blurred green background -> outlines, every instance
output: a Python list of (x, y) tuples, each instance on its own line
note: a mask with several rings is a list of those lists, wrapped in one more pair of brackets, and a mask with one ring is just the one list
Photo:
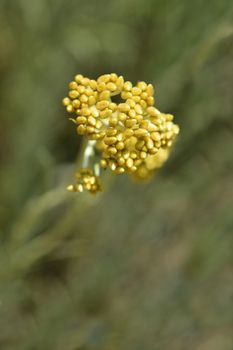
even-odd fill
[[(232, 207), (233, 183), (232, 178), (233, 44), (233, 4), (231, 0), (119, 0), (115, 1), (43, 0), (0, 0), (0, 197), (0, 350), (233, 350), (233, 270)], [(115, 72), (134, 82), (141, 79), (156, 85), (156, 105), (163, 111), (173, 113), (181, 131), (173, 153), (164, 167), (149, 184), (135, 184), (126, 177), (106, 175), (104, 192), (94, 197), (88, 194), (79, 195), (67, 193), (64, 187), (72, 182), (76, 160), (79, 156), (80, 140), (60, 101), (66, 96), (68, 83), (77, 72), (95, 79), (99, 74)]]

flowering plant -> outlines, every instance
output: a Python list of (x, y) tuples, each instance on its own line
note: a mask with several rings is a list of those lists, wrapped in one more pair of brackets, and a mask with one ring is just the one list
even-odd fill
[[(173, 115), (161, 113), (154, 105), (154, 90), (153, 85), (140, 81), (134, 86), (130, 81), (124, 81), (123, 77), (114, 73), (102, 75), (96, 80), (90, 79), (80, 74), (76, 75), (74, 79), (69, 85), (69, 97), (63, 98), (63, 103), (69, 113), (75, 114), (75, 118), (70, 118), (76, 125), (78, 135), (84, 135), (88, 140), (84, 154), (83, 167), (76, 175), (77, 179), (76, 184), (68, 186), (68, 190), (78, 192), (85, 190), (95, 193), (102, 189), (100, 177), (100, 168), (108, 168), (117, 175), (125, 173), (132, 177), (139, 179), (148, 179), (156, 169), (160, 168), (168, 157), (175, 139), (179, 132), (179, 125), (173, 124)], [(114, 102), (116, 98), (121, 99), (120, 103)], [(100, 155), (97, 161), (95, 154)]]

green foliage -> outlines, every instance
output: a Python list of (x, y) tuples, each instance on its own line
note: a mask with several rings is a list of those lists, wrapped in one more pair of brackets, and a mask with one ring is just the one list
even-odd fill
[[(17, 1), (1, 0), (0, 5), (0, 100), (1, 129), (0, 134), (0, 221), (0, 350), (186, 350), (232, 350), (232, 242), (232, 132), (233, 10), (232, 1), (142, 0), (95, 1), (63, 0)], [(173, 114), (182, 131), (171, 158), (150, 184), (133, 184), (124, 176), (106, 175), (107, 184), (104, 193), (94, 197), (88, 194), (78, 195), (66, 193), (65, 188), (71, 181), (80, 147), (80, 142), (60, 102), (67, 92), (67, 84), (77, 72), (94, 78), (107, 72), (116, 72), (133, 81), (142, 80), (155, 84), (157, 105), (162, 110)]]

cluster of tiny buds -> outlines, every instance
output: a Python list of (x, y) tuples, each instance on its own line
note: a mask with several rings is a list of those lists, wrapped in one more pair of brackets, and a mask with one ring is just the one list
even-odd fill
[(90, 168), (82, 168), (76, 175), (76, 183), (73, 185), (69, 185), (67, 188), (68, 191), (75, 192), (82, 192), (85, 190), (89, 191), (90, 193), (94, 194), (102, 190), (101, 181), (99, 176), (96, 176)]
[[(102, 75), (95, 80), (84, 77), (80, 74), (76, 75), (74, 79), (69, 85), (69, 97), (63, 98), (63, 103), (69, 113), (75, 114), (75, 118), (71, 118), (76, 125), (78, 134), (85, 135), (88, 139), (96, 142), (96, 147), (101, 153), (100, 165), (104, 168), (109, 168), (114, 172), (118, 174), (126, 173), (132, 175), (140, 177), (140, 169), (146, 168), (147, 158), (151, 159), (158, 153), (160, 149), (170, 149), (179, 131), (179, 127), (173, 123), (173, 115), (161, 113), (158, 109), (154, 107), (154, 90), (153, 86), (142, 81), (138, 82), (135, 86), (129, 81), (124, 81), (123, 77), (114, 73)], [(121, 99), (120, 103), (115, 103), (113, 97), (117, 95)], [(155, 169), (157, 164), (155, 161)]]

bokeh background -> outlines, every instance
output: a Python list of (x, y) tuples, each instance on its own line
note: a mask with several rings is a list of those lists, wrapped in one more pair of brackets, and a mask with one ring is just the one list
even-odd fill
[[(103, 0), (90, 1), (72, 0), (0, 0), (0, 199), (0, 350), (233, 350), (233, 227), (232, 208), (233, 96), (233, 5), (232, 0), (119, 0), (115, 1)], [(105, 175), (105, 192), (97, 196), (69, 194), (64, 187), (72, 182), (81, 143), (60, 102), (67, 93), (67, 84), (77, 72), (93, 78), (108, 72), (115, 72), (132, 81), (143, 80), (155, 84), (157, 107), (163, 111), (172, 113), (182, 130), (171, 157), (164, 167), (149, 184), (135, 184), (124, 176)]]

